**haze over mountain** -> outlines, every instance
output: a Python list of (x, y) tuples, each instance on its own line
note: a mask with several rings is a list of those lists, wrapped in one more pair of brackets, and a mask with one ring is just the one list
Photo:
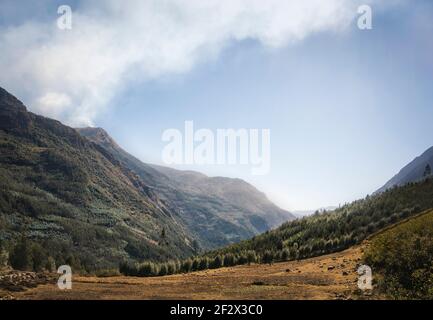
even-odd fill
[(278, 226), (285, 222), (295, 218), (292, 214), (279, 208), (269, 201), (266, 196), (251, 185), (242, 180), (220, 177), (210, 177), (194, 171), (183, 171), (161, 166), (145, 164), (125, 151), (101, 128), (84, 128), (76, 130), (87, 138), (96, 143), (115, 156), (117, 160), (140, 176), (173, 210), (178, 210), (183, 222), (198, 236), (201, 245), (207, 249), (248, 238)]
[(422, 154), (407, 165), (397, 174), (391, 179), (382, 187), (375, 192), (380, 193), (397, 186), (402, 186), (408, 183), (412, 182), (416, 182), (422, 180), (425, 176), (430, 174), (426, 170), (429, 165), (430, 171), (433, 166), (433, 147), (431, 147)]
[(34, 242), (45, 256), (49, 254), (58, 263), (66, 262), (88, 270), (116, 266), (123, 259), (160, 261), (188, 257), (204, 249), (213, 248), (253, 236), (292, 218), (290, 214), (278, 208), (268, 201), (265, 196), (243, 181), (223, 178), (209, 178), (198, 173), (178, 171), (144, 164), (124, 151), (102, 130), (80, 130), (84, 137), (74, 129), (66, 126), (57, 121), (30, 113), (20, 101), (0, 87), (0, 241), (13, 242), (22, 237)]

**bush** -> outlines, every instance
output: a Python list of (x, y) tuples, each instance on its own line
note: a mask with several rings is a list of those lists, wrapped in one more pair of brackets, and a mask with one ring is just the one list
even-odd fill
[(15, 246), (12, 251), (10, 255), (10, 262), (12, 267), (17, 270), (21, 270), (23, 271), (28, 270), (32, 270), (33, 265), (32, 264), (32, 255), (31, 248), (27, 241), (27, 239), (23, 236)]
[(160, 267), (158, 275), (160, 276), (164, 276), (168, 274), (168, 269), (167, 264), (163, 263), (164, 264), (160, 264), (159, 267)]
[(192, 264), (193, 264), (191, 259), (188, 259), (184, 261), (181, 264), (181, 272), (186, 273), (190, 272), (192, 269)]
[(274, 262), (274, 257), (273, 253), (269, 250), (266, 250), (263, 255), (262, 260), (263, 263), (272, 264), (273, 260)]
[(9, 258), (9, 252), (4, 249), (0, 247), (0, 269), (6, 268), (8, 266)]
[(56, 267), (56, 263), (53, 257), (49, 256), (48, 256), (45, 267), (46, 270), (50, 272), (56, 272), (57, 268)]
[(224, 256), (224, 258), (223, 265), (226, 266), (232, 266), (236, 265), (236, 258), (233, 254), (229, 253)]
[(139, 265), (138, 270), (138, 276), (151, 276), (155, 274), (155, 267), (152, 263), (148, 262), (146, 262)]
[(206, 257), (202, 257), (204, 258), (201, 258), (198, 266), (198, 270), (204, 270), (208, 269), (208, 264), (209, 266), (208, 258)]
[(199, 268), (200, 260), (197, 258), (195, 258), (192, 262), (191, 271), (195, 271), (199, 270)]
[(373, 238), (369, 247), (364, 256), (365, 263), (372, 267), (373, 271), (381, 276), (379, 279), (379, 289), (390, 296), (397, 299), (433, 299), (433, 212), (412, 219), (404, 223), (386, 231)]
[(291, 255), (290, 254), (290, 250), (288, 249), (283, 249), (281, 253), (281, 259), (282, 261), (286, 261), (290, 260)]
[(219, 255), (218, 254), (210, 264), (209, 266), (211, 269), (215, 269), (223, 267), (223, 260), (221, 256)]
[(174, 274), (178, 272), (176, 265), (176, 263), (172, 261), (171, 261), (167, 263), (167, 274), (170, 275)]
[(257, 256), (255, 251), (251, 250), (250, 250), (248, 251), (247, 252), (247, 256), (248, 262), (249, 264), (254, 263), (258, 262), (257, 261)]

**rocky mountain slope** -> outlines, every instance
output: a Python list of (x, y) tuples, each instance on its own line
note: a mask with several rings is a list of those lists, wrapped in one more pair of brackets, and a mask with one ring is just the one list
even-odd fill
[[(433, 147), (431, 147), (422, 154), (407, 165), (397, 174), (391, 179), (382, 187), (375, 193), (380, 193), (397, 186), (402, 186), (408, 183), (412, 182), (416, 182), (421, 180), (427, 176), (431, 174), (431, 168), (433, 168)], [(428, 168), (430, 168), (430, 173), (428, 169)]]
[(210, 178), (197, 173), (183, 172), (145, 164), (124, 151), (102, 130), (89, 129), (77, 130), (66, 126), (57, 121), (33, 114), (15, 97), (0, 88), (0, 246), (12, 255), (22, 268), (29, 269), (45, 268), (47, 264), (69, 264), (81, 269), (90, 271), (105, 268), (117, 267), (121, 260), (142, 260), (162, 261), (185, 258), (206, 249), (214, 248), (253, 236), (291, 218), (290, 214), (276, 207), (252, 186), (240, 180), (220, 178)]
[(177, 210), (182, 220), (198, 239), (201, 248), (210, 249), (245, 239), (266, 231), (294, 218), (292, 214), (277, 207), (268, 200), (265, 195), (243, 180), (220, 177), (209, 177), (201, 173), (190, 171), (182, 171), (160, 166), (145, 164), (125, 151), (101, 128), (76, 129), (85, 137), (102, 147), (124, 165), (133, 171), (145, 181), (173, 210)]
[(195, 252), (194, 240), (176, 212), (167, 207), (163, 200), (136, 174), (103, 148), (83, 137), (73, 129), (63, 125), (59, 122), (30, 113), (22, 103), (4, 90), (0, 88), (0, 244), (11, 247), (20, 237), (34, 242), (44, 259), (49, 255), (58, 263), (69, 262), (85, 269), (94, 269), (117, 265), (121, 259), (141, 259), (163, 260), (189, 256)]

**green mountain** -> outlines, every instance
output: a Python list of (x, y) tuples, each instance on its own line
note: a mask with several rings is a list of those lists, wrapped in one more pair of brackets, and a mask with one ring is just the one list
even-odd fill
[(171, 210), (178, 212), (180, 219), (198, 240), (200, 247), (207, 249), (211, 249), (243, 240), (276, 227), (287, 221), (295, 219), (292, 214), (279, 208), (269, 201), (266, 196), (251, 185), (242, 180), (219, 177), (209, 177), (201, 173), (190, 171), (182, 171), (160, 166), (145, 164), (125, 151), (101, 128), (84, 128), (76, 130), (85, 137), (94, 142), (112, 155), (123, 165), (130, 169), (145, 181), (147, 185), (159, 195)]
[(89, 270), (118, 265), (120, 259), (140, 259), (163, 260), (189, 256), (195, 252), (197, 239), (193, 238), (176, 212), (170, 210), (157, 194), (136, 174), (103, 148), (83, 137), (75, 130), (63, 125), (59, 122), (30, 113), (20, 101), (0, 88), (0, 241), (11, 246), (19, 239), (24, 238), (41, 245), (45, 255), (51, 255), (57, 263), (72, 261), (78, 266)]
[(152, 276), (169, 274), (179, 272), (186, 272), (252, 263), (271, 263), (275, 261), (284, 261), (302, 259), (344, 250), (354, 245), (359, 244), (365, 239), (379, 231), (406, 219), (415, 216), (421, 212), (433, 208), (433, 177), (428, 177), (422, 181), (391, 189), (387, 191), (343, 206), (333, 211), (320, 213), (284, 224), (278, 228), (264, 233), (247, 240), (218, 249), (196, 257), (192, 259), (187, 259), (178, 264), (171, 263), (153, 264), (146, 263), (138, 264), (122, 264), (119, 271), (125, 275), (144, 276)]
[(280, 209), (267, 200), (265, 196), (250, 185), (238, 179), (210, 178), (198, 173), (180, 171), (144, 164), (123, 150), (101, 129), (74, 129), (66, 126), (57, 121), (33, 114), (16, 98), (0, 88), (0, 248), (5, 247), (20, 268), (36, 269), (43, 268), (44, 264), (54, 261), (57, 265), (67, 263), (84, 270), (92, 270), (118, 267), (119, 261), (128, 260), (166, 261), (185, 258), (207, 249), (212, 249), (248, 238), (293, 218), (289, 213)]
[(242, 242), (218, 250), (208, 254), (209, 258), (219, 255), (231, 254), (239, 256), (247, 252), (252, 251), (263, 260), (267, 261), (305, 258), (342, 250), (359, 243), (370, 235), (388, 226), (426, 210), (433, 208), (433, 178), (429, 177), (417, 183), (410, 183), (404, 186), (391, 189), (387, 191), (340, 207), (333, 211), (320, 213), (284, 224), (276, 229)]

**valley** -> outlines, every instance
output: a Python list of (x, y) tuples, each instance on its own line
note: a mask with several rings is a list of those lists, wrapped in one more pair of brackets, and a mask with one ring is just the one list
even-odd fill
[(9, 297), (14, 299), (49, 300), (64, 300), (123, 299), (127, 300), (146, 299), (200, 299), (225, 300), (238, 299), (242, 300), (265, 299), (289, 300), (304, 299), (322, 300), (337, 299), (358, 299), (363, 297), (356, 294), (357, 286), (357, 279), (356, 266), (360, 262), (364, 246), (358, 246), (342, 252), (299, 261), (277, 263), (270, 265), (260, 265), (240, 266), (153, 278), (119, 277), (91, 277), (79, 276), (73, 277), (73, 288), (69, 291), (60, 291), (54, 283), (42, 285), (22, 292), (10, 294)]
[[(59, 290), (56, 284), (56, 275), (26, 273), (15, 277), (17, 284), (11, 287), (11, 280), (5, 281), (5, 276), (0, 273), (0, 299), (47, 300), (166, 300), (341, 300), (404, 298), (425, 298), (429, 296), (428, 272), (420, 273), (425, 267), (432, 247), (433, 231), (433, 210), (429, 210), (415, 216), (405, 219), (374, 234), (362, 243), (340, 252), (302, 260), (265, 264), (256, 264), (231, 267), (158, 277), (136, 277), (114, 276), (103, 277), (74, 275), (72, 290)], [(373, 267), (373, 291), (361, 291), (358, 287), (359, 276), (357, 270), (360, 265), (366, 263)], [(407, 279), (407, 272), (410, 268), (414, 286), (404, 288), (413, 291), (401, 296), (403, 287), (396, 291), (390, 291), (388, 296), (383, 290), (388, 278), (392, 279), (394, 289), (399, 282), (405, 286), (409, 285), (401, 279)], [(424, 247), (414, 251), (412, 246), (417, 244), (422, 236)]]
[[(431, 245), (432, 234), (433, 180), (431, 173), (431, 148), (413, 161), (376, 193), (328, 211), (324, 210), (297, 220), (291, 213), (281, 209), (268, 200), (265, 194), (243, 180), (220, 177), (209, 177), (198, 172), (178, 170), (144, 163), (125, 151), (101, 128), (73, 129), (54, 120), (31, 113), (17, 98), (0, 88), (0, 299), (309, 299), (363, 299), (372, 297), (360, 295), (357, 289), (357, 267), (366, 260), (379, 271), (377, 275), (379, 291), (395, 298), (423, 298), (431, 296)], [(74, 269), (73, 290), (61, 292), (55, 284), (57, 267), (66, 264)], [(401, 253), (406, 262), (402, 267), (398, 261)], [(396, 249), (389, 254), (387, 248)], [(382, 298), (375, 292), (374, 298)]]

